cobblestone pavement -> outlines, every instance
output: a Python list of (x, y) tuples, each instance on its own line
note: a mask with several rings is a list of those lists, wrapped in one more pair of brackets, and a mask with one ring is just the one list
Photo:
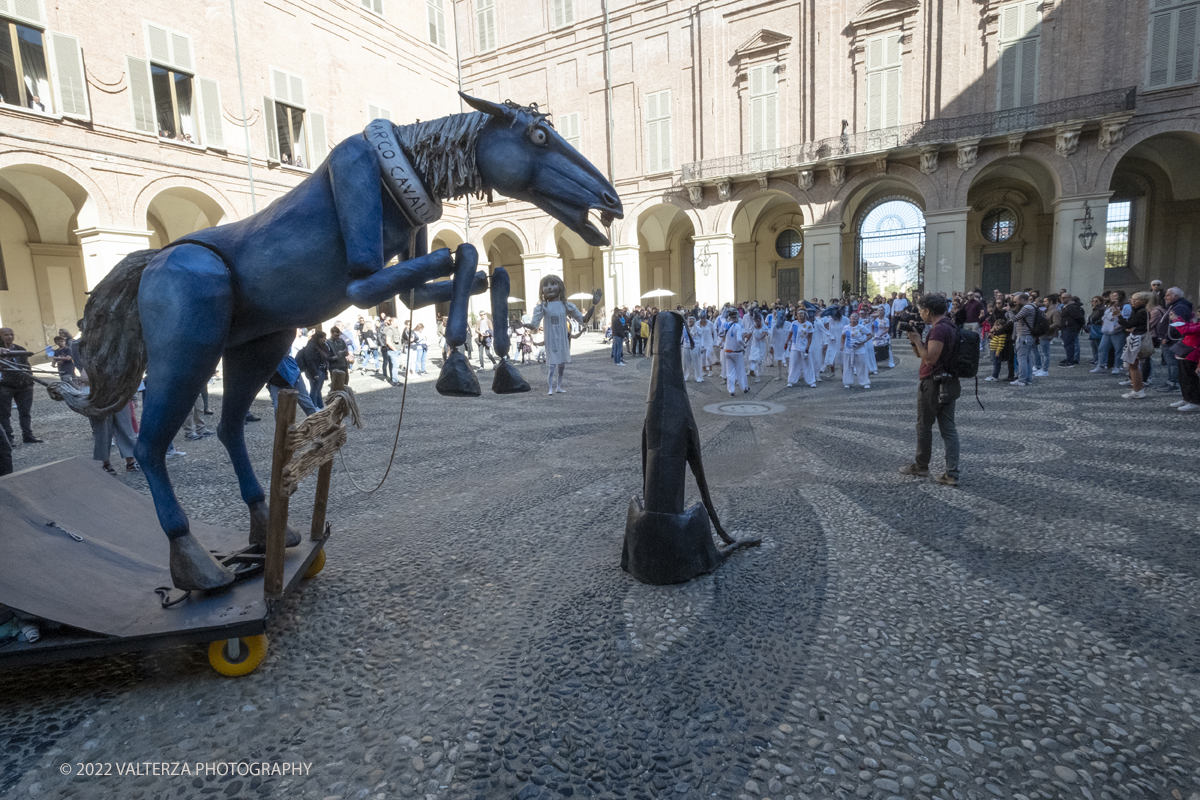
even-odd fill
[[(914, 360), (876, 377), (870, 392), (833, 385), (787, 390), (779, 379), (753, 384), (751, 398), (786, 405), (783, 413), (753, 418), (714, 416), (699, 409), (728, 397), (718, 384), (690, 385), (716, 505), (731, 532), (764, 536), (764, 546), (737, 554), (715, 574), (675, 588), (634, 583), (618, 566), (627, 503), (640, 486), (640, 435), (650, 361), (618, 369), (593, 341), (567, 370), (565, 396), (540, 393), (541, 368), (526, 368), (534, 393), (472, 400), (439, 398), (428, 380), (411, 387), (396, 468), (379, 494), (356, 494), (340, 466), (334, 471), (328, 565), (287, 602), (271, 626), (268, 659), (251, 677), (224, 680), (210, 669), (201, 646), (91, 660), (0, 674), (0, 797), (610, 798), (1138, 798), (1200, 800), (1200, 670), (1197, 419), (1166, 408), (1170, 396), (1121, 401), (1115, 378), (1061, 370), (1027, 390), (981, 383), (985, 412), (965, 396), (958, 406), (964, 456), (963, 484), (955, 490), (896, 474), (912, 454), (915, 411)], [(216, 438), (186, 445), (170, 466), (183, 504), (195, 516), (231, 526), (248, 524), (231, 469)], [(61, 763), (211, 762), (311, 762), (307, 776), (64, 777)], [(387, 461), (401, 395), (396, 389), (360, 392), (368, 429), (351, 432), (346, 461), (362, 483), (377, 481)], [(38, 396), (35, 427), (48, 444), (17, 448), (18, 468), (91, 450), (85, 422)], [(260, 476), (266, 476), (272, 411), (261, 401), (248, 433)], [(117, 478), (145, 492), (140, 474)], [(292, 508), (308, 509), (307, 483)]]

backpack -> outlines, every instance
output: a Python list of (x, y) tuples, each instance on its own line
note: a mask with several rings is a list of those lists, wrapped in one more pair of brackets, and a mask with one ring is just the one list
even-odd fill
[(1043, 308), (1036, 306), (1033, 318), (1030, 323), (1031, 335), (1039, 338), (1048, 334), (1050, 325)]
[(650, 332), (650, 328), (648, 322), (642, 321), (640, 325), (640, 336), (643, 338), (649, 338)]
[(948, 366), (948, 372), (956, 379), (974, 378), (976, 386), (975, 396), (980, 407), (984, 408), (978, 396), (978, 373), (981, 338), (979, 334), (964, 327), (955, 327), (955, 336), (953, 341), (950, 359)]

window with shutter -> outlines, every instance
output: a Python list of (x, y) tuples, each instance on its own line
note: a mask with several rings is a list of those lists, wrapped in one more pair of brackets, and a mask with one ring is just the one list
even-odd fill
[(90, 119), (90, 114), (80, 46), (77, 38), (65, 34), (51, 33), (49, 39), (53, 55), (52, 61), (55, 92), (55, 106), (65, 116), (82, 119)]
[(218, 83), (213, 79), (200, 78), (198, 82), (200, 91), (200, 105), (204, 138), (203, 143), (208, 147), (224, 149), (223, 128)]
[(886, 34), (868, 41), (866, 48), (866, 120), (868, 131), (894, 127), (900, 124), (902, 41), (902, 33)]
[(1004, 110), (1037, 104), (1040, 39), (1040, 19), (1039, 0), (1022, 0), (1001, 8), (999, 38), (999, 77), (997, 90), (999, 110)]
[(1149, 22), (1146, 83), (1149, 90), (1194, 83), (1200, 76), (1200, 4), (1194, 0), (1155, 0)]
[(552, 22), (554, 30), (570, 26), (574, 24), (574, 9), (573, 0), (552, 0)]
[(383, 16), (383, 4), (382, 0), (360, 0), (360, 5), (365, 9), (379, 16)]
[(646, 106), (647, 132), (647, 160), (646, 173), (651, 174), (669, 171), (671, 167), (671, 140), (670, 117), (671, 107), (669, 90), (647, 94)]
[(280, 155), (277, 120), (275, 110), (276, 104), (273, 97), (263, 96), (263, 116), (266, 133), (268, 157), (276, 161), (280, 161)]
[(750, 151), (755, 153), (777, 149), (777, 105), (778, 99), (776, 65), (770, 64), (751, 68), (749, 77), (750, 89)]
[(306, 109), (306, 99), (304, 81), (302, 77), (271, 67), (271, 86), (275, 96), (265, 100), (264, 105), (271, 108), (270, 114), (263, 113), (268, 127), (268, 145), (274, 148), (272, 157), (277, 158), (281, 163), (306, 168), (314, 166), (309, 150), (309, 143), (313, 136), (311, 118)]
[(495, 20), (495, 7), (494, 0), (477, 0), (476, 13), (478, 52), (487, 52), (496, 48)]
[(389, 109), (380, 105), (368, 104), (368, 122), (377, 119), (384, 119), (391, 120), (392, 116)]
[(442, 49), (446, 49), (445, 24), (444, 8), (442, 0), (427, 0), (426, 5), (430, 43)]
[[(29, 20), (30, 25), (0, 17), (0, 102), (46, 113), (62, 112), (61, 88), (55, 78), (61, 70), (69, 82), (74, 75), (76, 87), (82, 86), (82, 63), (78, 56), (78, 41), (66, 35), (62, 38), (63, 54), (60, 58), (54, 53), (54, 35), (44, 31), (39, 22), (33, 27), (34, 18), (40, 16), (40, 7), (36, 2), (23, 7), (20, 14), (12, 14), (12, 4), (0, 6), (0, 10), (13, 19)], [(68, 99), (73, 101), (71, 116), (86, 116), (86, 92), (82, 98), (68, 88)]]
[(127, 64), (135, 131), (149, 133), (157, 133), (157, 128), (155, 118), (155, 107), (149, 72), (149, 62), (128, 55)]
[(44, 18), (39, 0), (0, 0), (0, 11), (18, 21), (41, 27), (44, 23)]
[(559, 131), (561, 136), (573, 147), (577, 150), (581, 150), (580, 115), (578, 112), (561, 115), (560, 122), (561, 127)]

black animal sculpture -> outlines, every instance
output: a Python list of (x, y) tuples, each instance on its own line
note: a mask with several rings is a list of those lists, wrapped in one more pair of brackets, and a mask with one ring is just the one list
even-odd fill
[[(683, 316), (673, 311), (658, 314), (654, 329), (654, 352), (646, 416), (642, 433), (643, 497), (633, 496), (628, 511), (621, 567), (641, 582), (656, 585), (681, 583), (714, 570), (737, 548), (761, 544), (761, 539), (735, 540), (723, 530), (713, 506), (701, 458), (699, 434), (683, 378), (681, 344), (684, 328)], [(686, 468), (690, 466), (703, 500), (684, 511)], [(726, 546), (718, 549), (712, 538), (709, 517)]]

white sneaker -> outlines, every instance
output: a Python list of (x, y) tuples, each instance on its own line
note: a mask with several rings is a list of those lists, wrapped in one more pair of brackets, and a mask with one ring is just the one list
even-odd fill
[(1034, 377), (1048, 377), (1049, 373), (1043, 370), (1038, 370), (1032, 373)]
[(984, 378), (985, 382), (994, 382), (997, 380), (996, 378), (991, 376), (988, 376)]
[(1120, 386), (1127, 386), (1131, 385), (1132, 381), (1128, 379), (1121, 381), (1117, 384)]
[(1176, 411), (1185, 412), (1193, 412), (1200, 411), (1200, 405), (1196, 404), (1187, 403), (1183, 405), (1178, 407)]
[(1110, 373), (1114, 375), (1118, 375), (1122, 374), (1122, 370), (1121, 370), (1117, 368), (1113, 368)]
[(1099, 366), (1089, 370), (1089, 373), (1101, 373), (1107, 370), (1104, 369), (1106, 368), (1100, 367)]
[(1021, 381), (1014, 381), (1008, 384), (1011, 386), (1016, 386), (1023, 387), (1027, 385), (1027, 384)]
[(794, 388), (794, 384), (790, 383), (788, 383), (787, 385), (786, 383), (786, 388)]
[(1187, 405), (1191, 405), (1185, 400), (1181, 399), (1171, 403), (1170, 407), (1174, 408), (1178, 408)]
[(1144, 390), (1139, 391), (1132, 391), (1124, 393), (1122, 397), (1126, 399), (1143, 399), (1147, 397)]
[(816, 389), (816, 384), (814, 383), (812, 384), (807, 384), (808, 388)]

